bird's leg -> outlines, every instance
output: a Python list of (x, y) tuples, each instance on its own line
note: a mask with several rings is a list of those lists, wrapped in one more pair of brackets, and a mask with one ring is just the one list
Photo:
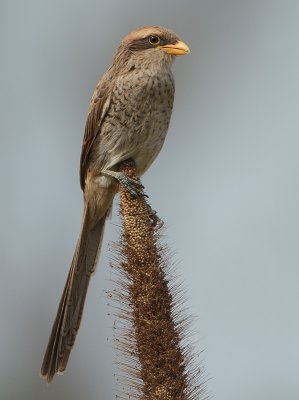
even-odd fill
[(117, 180), (119, 184), (123, 186), (130, 194), (136, 197), (141, 196), (148, 197), (143, 191), (144, 187), (141, 183), (127, 176), (125, 173), (121, 172), (114, 171), (108, 170), (104, 170), (100, 172), (105, 175), (111, 176)]
[(151, 222), (151, 224), (153, 228), (158, 230), (159, 229), (164, 225), (164, 221), (158, 217), (157, 212), (154, 210), (153, 210), (151, 206), (147, 203), (149, 215)]

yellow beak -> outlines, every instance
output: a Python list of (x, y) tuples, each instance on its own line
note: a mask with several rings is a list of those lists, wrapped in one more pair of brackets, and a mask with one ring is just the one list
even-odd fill
[(186, 55), (190, 53), (190, 49), (189, 48), (184, 42), (179, 40), (174, 44), (170, 44), (159, 46), (158, 47), (169, 54), (176, 55)]

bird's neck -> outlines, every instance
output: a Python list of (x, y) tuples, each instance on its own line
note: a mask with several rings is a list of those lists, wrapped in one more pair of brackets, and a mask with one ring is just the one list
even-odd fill
[(133, 54), (128, 61), (128, 69), (141, 69), (153, 74), (171, 73), (171, 68), (173, 61), (173, 57), (168, 56), (164, 56), (164, 54), (160, 54), (157, 52), (153, 52), (151, 57), (143, 57), (138, 54)]
[(164, 52), (155, 50), (147, 53), (145, 55), (143, 51), (137, 52), (132, 52), (127, 49), (121, 46), (116, 53), (114, 57), (114, 63), (113, 61), (114, 68), (119, 71), (119, 70), (128, 71), (134, 69), (141, 69), (145, 70), (150, 71), (154, 74), (161, 73), (171, 73), (171, 67), (173, 63), (175, 57)]

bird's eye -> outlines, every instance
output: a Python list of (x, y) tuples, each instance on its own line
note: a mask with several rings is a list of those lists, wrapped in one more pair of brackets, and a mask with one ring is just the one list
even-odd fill
[(151, 45), (156, 46), (160, 43), (160, 37), (155, 35), (150, 35), (152, 36), (149, 36), (148, 40)]

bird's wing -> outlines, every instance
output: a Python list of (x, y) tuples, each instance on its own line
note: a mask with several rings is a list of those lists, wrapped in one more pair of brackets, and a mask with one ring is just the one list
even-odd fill
[(101, 128), (101, 126), (109, 108), (110, 102), (110, 95), (112, 87), (112, 80), (104, 76), (100, 81), (97, 86), (95, 90), (89, 107), (85, 129), (84, 137), (82, 147), (80, 163), (80, 182), (82, 190), (84, 190), (86, 174), (87, 174), (89, 156), (93, 143)]

